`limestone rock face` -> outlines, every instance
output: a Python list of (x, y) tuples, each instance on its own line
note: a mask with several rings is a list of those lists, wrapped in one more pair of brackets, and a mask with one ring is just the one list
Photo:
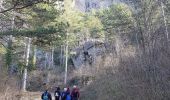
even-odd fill
[(88, 12), (94, 9), (97, 9), (106, 8), (114, 3), (117, 3), (121, 1), (119, 0), (73, 0), (73, 5), (72, 6), (77, 9), (83, 12)]
[(77, 52), (75, 53), (77, 54), (73, 55), (72, 60), (75, 67), (75, 68), (79, 68), (85, 66), (91, 65), (94, 64), (97, 59), (97, 57), (102, 55), (103, 53), (104, 55), (105, 50), (105, 46), (104, 42), (97, 40), (90, 40), (86, 41), (83, 45), (79, 47), (74, 49), (73, 52)]

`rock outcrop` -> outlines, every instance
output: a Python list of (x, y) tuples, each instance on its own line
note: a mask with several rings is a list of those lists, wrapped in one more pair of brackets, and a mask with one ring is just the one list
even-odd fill
[(87, 41), (81, 46), (74, 49), (74, 50), (72, 51), (76, 53), (72, 56), (73, 65), (74, 63), (75, 68), (79, 68), (85, 65), (86, 63), (86, 66), (91, 65), (93, 65), (95, 62), (98, 56), (103, 55), (106, 50), (104, 42), (99, 40), (89, 40)]
[(111, 0), (73, 0), (73, 2), (72, 6), (77, 9), (83, 12), (88, 12), (94, 9), (106, 8), (114, 3), (120, 2), (120, 0), (113, 0), (115, 1)]

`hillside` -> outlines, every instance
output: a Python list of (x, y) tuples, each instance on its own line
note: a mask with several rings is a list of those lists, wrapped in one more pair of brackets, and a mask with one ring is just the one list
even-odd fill
[[(170, 47), (169, 37), (170, 29), (170, 0), (84, 0), (1, 0), (0, 3), (0, 100), (40, 100), (41, 95), (45, 90), (49, 90), (53, 97), (55, 89), (59, 86), (62, 92), (65, 87), (69, 87), (71, 91), (74, 85), (77, 85), (80, 90), (80, 100), (169, 100), (170, 86), (170, 66)], [(70, 95), (67, 90), (66, 95)]]

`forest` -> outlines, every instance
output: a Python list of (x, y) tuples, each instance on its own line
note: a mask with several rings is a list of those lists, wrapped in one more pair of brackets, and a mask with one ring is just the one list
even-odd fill
[(0, 100), (40, 100), (41, 94), (44, 90), (48, 88), (50, 92), (54, 92), (56, 86), (60, 86), (63, 91), (63, 87), (72, 87), (76, 84), (80, 90), (80, 100), (162, 100), (170, 100), (170, 40), (170, 0), (0, 0)]

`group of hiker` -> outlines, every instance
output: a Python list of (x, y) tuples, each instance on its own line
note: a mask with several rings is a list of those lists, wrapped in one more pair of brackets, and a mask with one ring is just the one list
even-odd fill
[[(56, 91), (54, 93), (55, 100), (79, 100), (80, 95), (79, 90), (76, 85), (74, 85), (72, 91), (70, 91), (70, 88), (64, 88), (63, 92), (62, 90), (61, 92), (60, 87), (56, 87)], [(41, 99), (44, 100), (52, 100), (52, 97), (49, 91), (47, 90), (42, 94)]]

